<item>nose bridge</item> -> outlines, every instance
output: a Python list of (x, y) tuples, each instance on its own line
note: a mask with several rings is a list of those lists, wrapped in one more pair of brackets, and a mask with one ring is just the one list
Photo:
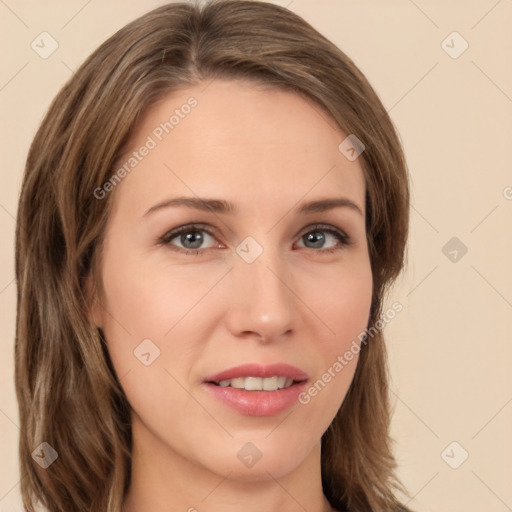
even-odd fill
[(293, 324), (296, 306), (295, 297), (289, 288), (293, 288), (291, 273), (287, 271), (287, 264), (277, 247), (262, 247), (253, 240), (244, 240), (238, 247), (232, 274), (234, 281), (231, 313), (231, 327), (235, 333), (256, 333), (268, 340), (276, 338), (293, 328)]

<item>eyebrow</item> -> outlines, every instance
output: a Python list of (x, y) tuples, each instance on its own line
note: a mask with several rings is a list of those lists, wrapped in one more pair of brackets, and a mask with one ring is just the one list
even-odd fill
[[(171, 207), (183, 207), (222, 214), (236, 214), (238, 210), (234, 204), (224, 200), (193, 197), (177, 197), (159, 203), (151, 207), (144, 213), (143, 218), (158, 210)], [(348, 198), (341, 197), (339, 198), (331, 198), (306, 202), (294, 210), (298, 214), (308, 214), (322, 212), (336, 208), (345, 207), (353, 210), (364, 216), (360, 207)]]

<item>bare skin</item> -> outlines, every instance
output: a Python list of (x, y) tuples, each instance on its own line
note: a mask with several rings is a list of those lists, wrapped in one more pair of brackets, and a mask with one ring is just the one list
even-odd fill
[[(365, 182), (359, 160), (349, 161), (337, 148), (347, 136), (314, 104), (291, 92), (261, 89), (240, 81), (215, 81), (169, 95), (144, 114), (119, 166), (151, 137), (156, 143), (112, 192), (113, 208), (107, 226), (101, 272), (104, 294), (91, 308), (92, 318), (104, 332), (116, 372), (131, 405), (134, 446), (131, 483), (122, 512), (218, 512), (295, 511), (325, 512), (333, 510), (322, 491), (320, 465), (321, 438), (343, 401), (356, 369), (357, 355), (336, 373), (332, 367), (368, 324), (372, 291), (372, 278), (365, 229)], [(204, 383), (205, 377), (243, 363), (288, 363), (307, 373), (309, 390), (331, 367), (331, 378), (307, 403), (297, 403), (280, 413), (264, 416), (241, 413), (213, 396)], [(235, 204), (237, 214), (206, 211), (179, 206), (160, 208), (145, 214), (154, 205), (180, 196), (222, 199)], [(158, 141), (154, 130), (193, 95), (197, 103), (175, 126)], [(297, 209), (308, 201), (343, 197), (354, 205), (300, 214)], [(250, 468), (237, 454), (249, 442), (261, 458)], [(253, 255), (258, 246), (264, 251), (249, 264), (236, 249), (249, 236), (255, 241), (242, 246)], [(193, 223), (205, 225), (166, 239), (166, 245), (157, 241), (175, 228)], [(147, 339), (144, 350), (147, 366), (133, 352)], [(350, 244), (346, 245), (326, 228), (349, 237)]]

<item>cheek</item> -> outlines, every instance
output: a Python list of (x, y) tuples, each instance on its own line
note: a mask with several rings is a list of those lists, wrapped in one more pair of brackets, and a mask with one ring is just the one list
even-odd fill
[(103, 277), (105, 294), (104, 299), (104, 333), (112, 362), (123, 389), (133, 410), (146, 422), (167, 426), (169, 437), (178, 436), (180, 431), (178, 418), (186, 417), (185, 411), (195, 406), (189, 393), (185, 391), (187, 373), (194, 360), (200, 340), (192, 335), (194, 327), (189, 321), (194, 315), (193, 309), (215, 281), (215, 276), (199, 278), (191, 279), (187, 272), (179, 271), (178, 267), (152, 266), (135, 258), (123, 257), (111, 251), (109, 260), (105, 262)]
[(315, 306), (314, 312), (323, 323), (322, 335), (317, 338), (315, 350), (322, 362), (308, 389), (304, 393), (300, 402), (305, 405), (315, 402), (314, 407), (323, 410), (323, 420), (331, 420), (340, 406), (351, 383), (357, 364), (362, 340), (368, 324), (373, 288), (373, 282), (370, 263), (362, 257), (359, 263), (351, 268), (321, 279), (317, 275), (317, 281), (324, 285), (313, 294), (309, 294), (311, 304)]
[(308, 297), (311, 302), (311, 308), (325, 326), (325, 334), (322, 339), (326, 346), (326, 350), (335, 350), (343, 348), (347, 342), (366, 328), (369, 317), (373, 287), (373, 282), (370, 263), (364, 257), (357, 262), (340, 270), (330, 269), (322, 275), (316, 275), (314, 280), (322, 286), (310, 287), (313, 292), (308, 292)]
[(198, 272), (194, 265), (182, 266), (163, 264), (152, 264), (135, 257), (123, 256), (122, 251), (111, 251), (104, 264), (103, 280), (105, 293), (103, 300), (103, 330), (114, 367), (130, 401), (136, 410), (144, 410), (147, 406), (149, 396), (158, 401), (160, 397), (178, 396), (181, 404), (189, 398), (178, 383), (187, 383), (188, 374), (201, 352), (204, 342), (208, 340), (208, 328), (219, 306), (208, 293), (226, 272), (226, 265), (212, 266), (208, 271)]
[(172, 330), (194, 310), (197, 305), (201, 309), (200, 302), (229, 269), (229, 265), (217, 265), (199, 272), (195, 265), (186, 265), (182, 266), (170, 264), (164, 260), (156, 262), (135, 256), (123, 256), (118, 250), (119, 254), (111, 253), (111, 258), (105, 262), (103, 277), (104, 287), (106, 291), (104, 299), (106, 325), (110, 324), (113, 330), (119, 331), (125, 339), (128, 332), (131, 340), (149, 338), (157, 340), (168, 340), (172, 335)]

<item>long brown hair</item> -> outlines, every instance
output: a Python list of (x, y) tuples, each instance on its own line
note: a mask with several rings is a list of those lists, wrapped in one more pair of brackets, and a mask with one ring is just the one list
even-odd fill
[[(19, 202), (16, 232), (17, 318), (15, 350), (15, 377), (21, 427), (19, 449), (22, 497), (26, 511), (32, 512), (38, 501), (51, 512), (98, 511), (119, 512), (130, 481), (131, 445), (130, 406), (111, 363), (103, 335), (90, 320), (84, 279), (96, 273), (111, 202), (108, 196), (99, 201), (94, 192), (112, 176), (116, 159), (135, 128), (137, 120), (146, 109), (168, 93), (217, 78), (244, 80), (290, 90), (313, 99), (321, 110), (347, 134), (354, 134), (366, 147), (360, 157), (366, 181), (367, 235), (374, 285), (369, 325), (376, 333), (369, 342), (362, 345), (355, 376), (341, 408), (322, 439), (322, 478), (324, 493), (334, 508), (351, 512), (403, 510), (394, 496), (397, 489), (404, 490), (396, 478), (389, 431), (390, 412), (386, 355), (383, 335), (374, 325), (381, 318), (385, 294), (404, 266), (409, 217), (408, 174), (401, 144), (387, 112), (365, 77), (344, 53), (293, 12), (270, 3), (247, 0), (215, 0), (201, 7), (185, 3), (163, 5), (129, 24), (108, 39), (85, 62), (54, 99), (29, 149)], [(31, 454), (53, 458), (45, 442), (57, 452), (57, 460), (44, 469)]]

